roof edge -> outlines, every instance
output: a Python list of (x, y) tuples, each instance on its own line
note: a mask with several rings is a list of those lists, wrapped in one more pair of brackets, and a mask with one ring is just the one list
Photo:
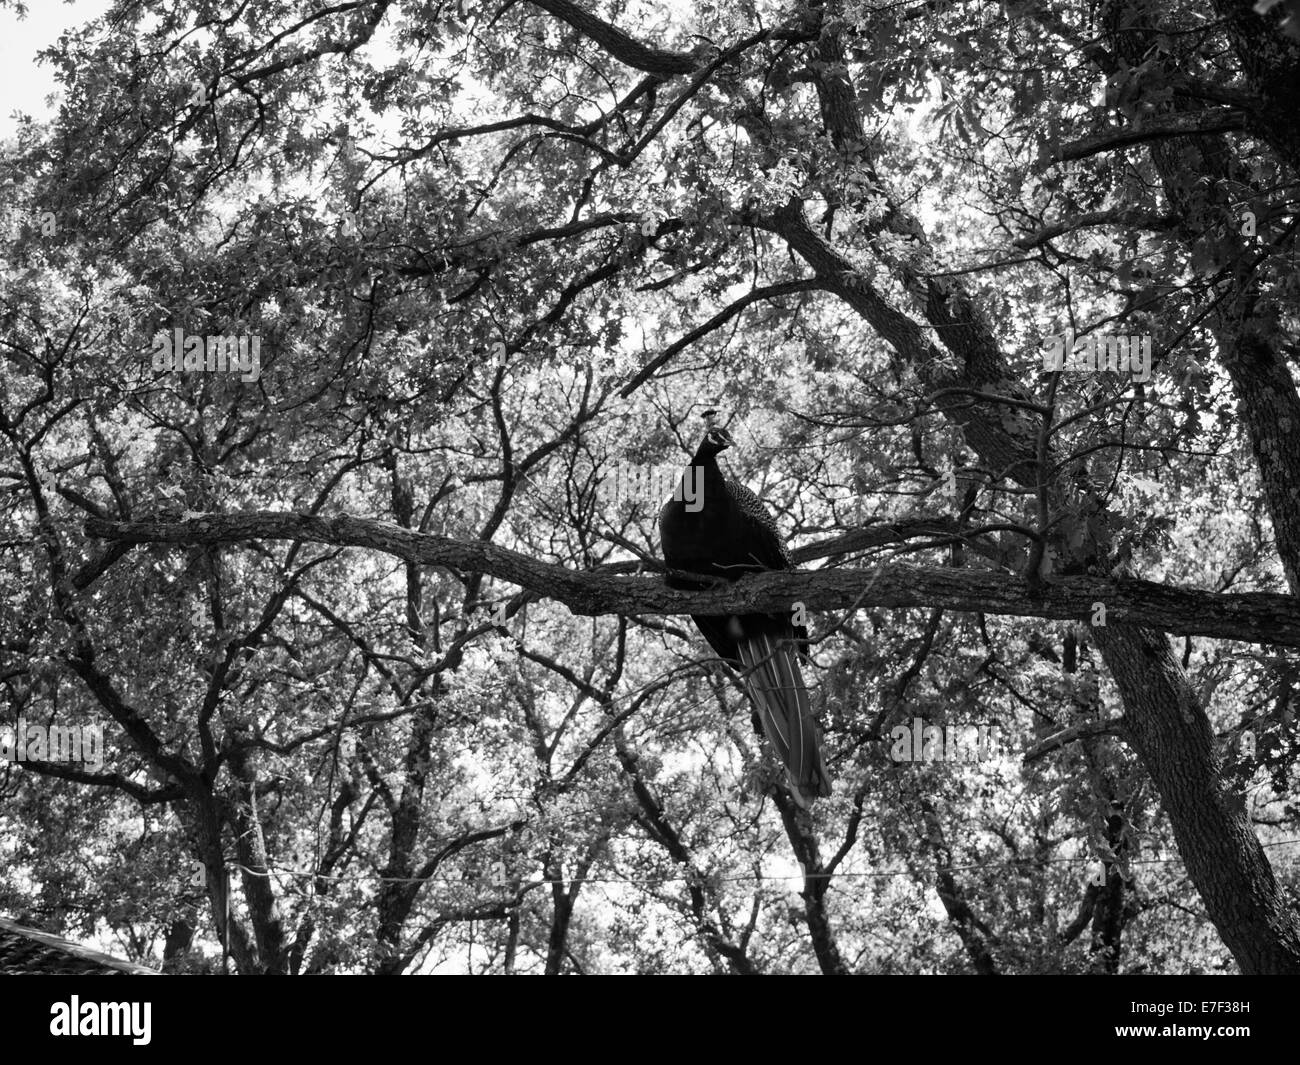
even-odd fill
[(4, 918), (0, 918), (0, 929), (31, 939), (44, 945), (72, 955), (82, 960), (131, 975), (162, 975), (152, 968), (119, 959), (68, 940), (18, 924)]

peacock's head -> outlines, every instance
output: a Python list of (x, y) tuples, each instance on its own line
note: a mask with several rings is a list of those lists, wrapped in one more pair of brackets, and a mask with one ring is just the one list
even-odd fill
[(734, 441), (726, 429), (720, 427), (709, 430), (705, 435), (704, 446), (711, 454), (718, 454), (734, 445)]
[(703, 414), (706, 424), (706, 432), (697, 454), (702, 458), (715, 456), (734, 445), (734, 441), (725, 426), (717, 424), (718, 411), (708, 410)]

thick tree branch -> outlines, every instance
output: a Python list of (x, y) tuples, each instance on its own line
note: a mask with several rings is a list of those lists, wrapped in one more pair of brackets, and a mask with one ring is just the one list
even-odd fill
[(672, 52), (644, 45), (613, 25), (595, 16), (568, 0), (532, 0), (533, 4), (566, 23), (597, 44), (608, 53), (628, 66), (653, 74), (668, 76), (692, 73), (701, 62), (694, 54)]
[(1036, 590), (1020, 579), (1001, 572), (929, 568), (898, 564), (870, 569), (828, 569), (816, 571), (774, 571), (754, 575), (737, 583), (691, 593), (668, 589), (658, 577), (631, 577), (599, 571), (583, 572), (544, 562), (493, 544), (417, 533), (383, 521), (345, 516), (324, 518), (280, 512), (256, 512), (234, 515), (211, 515), (182, 522), (108, 522), (92, 517), (84, 526), (90, 536), (133, 543), (217, 544), (262, 539), (303, 541), (376, 550), (416, 563), (484, 574), (518, 585), (565, 604), (575, 614), (716, 614), (791, 610), (795, 601), (815, 610), (863, 607), (924, 607), (1076, 621), (1091, 618), (1095, 603), (1105, 603), (1108, 619), (1169, 632), (1300, 648), (1300, 606), (1293, 597), (1270, 593), (1218, 594), (1139, 580), (1074, 577), (1043, 581)]
[(1014, 241), (1015, 246), (1024, 249), (1033, 249), (1067, 233), (1090, 227), (1110, 225), (1141, 228), (1156, 231), (1169, 230), (1178, 222), (1178, 215), (1171, 213), (1162, 214), (1135, 208), (1122, 208), (1082, 213), (1068, 220), (1064, 220), (1046, 225), (1037, 231)]
[(1244, 130), (1248, 124), (1248, 117), (1243, 113), (1230, 108), (1195, 112), (1171, 112), (1145, 121), (1138, 125), (1105, 132), (1062, 145), (1052, 156), (1057, 161), (1070, 161), (1086, 158), (1110, 150), (1166, 139)]

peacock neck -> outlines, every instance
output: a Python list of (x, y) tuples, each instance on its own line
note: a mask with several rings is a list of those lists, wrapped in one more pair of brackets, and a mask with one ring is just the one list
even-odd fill
[(726, 499), (726, 480), (714, 454), (702, 455), (697, 451), (689, 466), (684, 472), (684, 476), (693, 480), (696, 489), (702, 496), (703, 508), (709, 508), (711, 503), (715, 504)]

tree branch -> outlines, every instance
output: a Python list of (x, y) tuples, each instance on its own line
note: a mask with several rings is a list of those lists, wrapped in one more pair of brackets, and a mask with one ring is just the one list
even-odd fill
[(152, 789), (144, 786), (118, 773), (103, 773), (87, 771), (62, 763), (27, 759), (17, 764), (35, 773), (99, 787), (111, 787), (123, 791), (145, 805), (176, 801), (185, 795), (181, 786), (173, 785)]
[(1123, 726), (1122, 718), (1117, 717), (1085, 722), (1059, 731), (1045, 738), (1024, 753), (1023, 762), (1027, 764), (1047, 754), (1079, 739), (1103, 735), (1115, 734), (1121, 731)]
[(624, 64), (648, 73), (666, 76), (692, 73), (701, 62), (695, 55), (668, 51), (643, 45), (623, 31), (586, 11), (568, 0), (530, 0), (533, 4), (566, 23)]
[(1139, 209), (1122, 208), (1082, 213), (1072, 218), (1045, 225), (1038, 231), (1020, 238), (1013, 242), (1015, 246), (1026, 250), (1038, 247), (1059, 236), (1085, 228), (1108, 225), (1135, 227), (1157, 231), (1169, 230), (1178, 222), (1178, 216), (1172, 213), (1161, 214)]
[(264, 539), (303, 541), (376, 550), (416, 563), (493, 576), (563, 603), (576, 615), (693, 614), (708, 615), (791, 610), (796, 601), (815, 611), (863, 606), (919, 607), (1076, 621), (1091, 618), (1095, 603), (1104, 603), (1110, 619), (1173, 633), (1300, 648), (1300, 606), (1292, 596), (1269, 593), (1214, 593), (1125, 578), (1074, 577), (1044, 580), (1036, 589), (1020, 578), (996, 571), (963, 571), (896, 564), (868, 569), (849, 568), (812, 571), (769, 571), (696, 593), (668, 589), (658, 577), (627, 577), (598, 570), (580, 571), (544, 562), (493, 544), (417, 533), (383, 521), (345, 516), (326, 518), (266, 511), (227, 515), (210, 515), (181, 522), (109, 522), (91, 517), (84, 526), (89, 536), (133, 543), (215, 544)]
[(1053, 155), (1054, 161), (1068, 161), (1082, 159), (1110, 150), (1158, 140), (1243, 130), (1247, 127), (1248, 117), (1232, 108), (1194, 112), (1172, 112), (1144, 120), (1141, 124), (1094, 135), (1061, 146)]
[(814, 278), (779, 283), (754, 289), (723, 309), (706, 322), (681, 338), (643, 366), (621, 390), (620, 395), (624, 398), (629, 396), (663, 366), (683, 350), (711, 332), (725, 324), (738, 313), (756, 301), (819, 289), (822, 285)]

